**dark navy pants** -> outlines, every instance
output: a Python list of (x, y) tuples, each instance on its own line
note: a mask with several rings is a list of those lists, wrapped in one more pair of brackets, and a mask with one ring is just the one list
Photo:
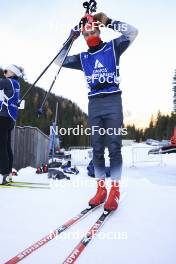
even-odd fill
[[(95, 170), (95, 177), (101, 179), (105, 178), (105, 160), (104, 156), (105, 146), (109, 147), (108, 148), (110, 161), (110, 172), (112, 180), (121, 180), (122, 164), (121, 146), (122, 136), (117, 134), (119, 130), (123, 124), (123, 118), (122, 105), (121, 94), (111, 94), (111, 95), (99, 97), (98, 98), (94, 97), (89, 99), (89, 105), (88, 109), (89, 121), (90, 126), (93, 133), (93, 126), (97, 128), (97, 127), (101, 128), (99, 133), (97, 130), (91, 137), (91, 142), (93, 149), (93, 162)], [(109, 136), (107, 132), (103, 136), (103, 130), (110, 128)], [(114, 129), (115, 133), (111, 133)]]
[(13, 155), (11, 147), (11, 133), (14, 127), (14, 122), (10, 117), (6, 117), (0, 116), (0, 173), (4, 175), (12, 172), (13, 159)]

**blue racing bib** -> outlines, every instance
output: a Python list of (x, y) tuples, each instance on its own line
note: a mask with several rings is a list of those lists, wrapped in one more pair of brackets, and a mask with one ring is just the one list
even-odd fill
[(108, 93), (114, 93), (121, 92), (120, 88), (119, 87), (119, 78), (118, 73), (119, 65), (116, 64), (116, 58), (114, 50), (114, 46), (113, 41), (109, 41), (101, 50), (99, 50), (96, 52), (92, 53), (86, 52), (81, 53), (80, 56), (81, 61), (83, 70), (85, 74), (88, 87), (91, 90), (88, 94), (89, 97), (97, 94)]

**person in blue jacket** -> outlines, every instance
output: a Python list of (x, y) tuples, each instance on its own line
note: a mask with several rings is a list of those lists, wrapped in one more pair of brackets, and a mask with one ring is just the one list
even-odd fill
[(12, 171), (13, 157), (11, 146), (11, 133), (14, 127), (15, 122), (18, 116), (18, 109), (17, 104), (19, 100), (20, 96), (20, 87), (19, 78), (23, 76), (23, 69), (15, 65), (10, 65), (4, 69), (4, 78), (0, 79), (0, 184), (7, 184), (7, 178)]
[[(121, 179), (122, 165), (121, 145), (122, 137), (123, 136), (117, 133), (123, 124), (123, 118), (121, 94), (122, 92), (119, 86), (120, 82), (119, 69), (120, 57), (123, 53), (130, 45), (136, 37), (138, 32), (136, 28), (126, 23), (114, 20), (109, 18), (103, 13), (98, 13), (93, 16), (89, 15), (85, 16), (82, 20), (81, 27), (82, 34), (89, 48), (88, 51), (72, 56), (67, 56), (63, 66), (64, 67), (83, 71), (87, 82), (89, 103), (88, 108), (88, 116), (90, 125), (92, 129), (91, 143), (93, 148), (93, 163), (95, 170), (95, 176), (97, 179), (97, 190), (96, 195), (88, 203), (93, 206), (105, 202), (104, 207), (107, 210), (116, 210), (118, 206), (118, 201), (120, 196), (119, 181)], [(106, 143), (109, 151), (110, 165), (110, 172), (112, 183), (111, 189), (108, 197), (106, 201), (107, 191), (105, 184), (105, 161), (104, 154)], [(103, 42), (100, 36), (100, 24), (106, 27), (121, 33), (121, 36), (114, 39), (108, 42)], [(72, 30), (73, 37), (76, 39), (79, 35), (78, 31)], [(102, 129), (106, 130), (106, 135), (101, 134)], [(59, 56), (55, 62), (59, 65)]]

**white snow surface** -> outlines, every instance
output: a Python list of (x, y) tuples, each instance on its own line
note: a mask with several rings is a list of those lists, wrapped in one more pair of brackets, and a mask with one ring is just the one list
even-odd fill
[[(89, 263), (94, 264), (100, 263), (103, 264), (147, 264), (151, 263), (158, 264), (176, 264), (176, 258), (175, 248), (176, 242), (176, 154), (163, 155), (163, 165), (159, 165), (155, 163), (148, 163), (138, 164), (135, 169), (131, 167), (131, 146), (123, 147), (123, 153), (124, 165), (121, 186), (121, 192), (125, 194), (124, 198), (120, 204), (118, 210), (112, 214), (110, 218), (106, 221), (98, 235), (91, 241), (80, 256), (76, 263), (83, 264)], [(96, 191), (96, 180), (87, 176), (86, 166), (81, 166), (79, 175), (71, 175), (71, 181), (63, 180), (59, 181), (58, 186), (50, 189), (0, 188), (0, 207), (1, 211), (0, 222), (0, 263), (3, 263), (13, 257), (63, 224), (72, 217), (76, 215), (86, 207), (89, 199), (93, 196)], [(103, 208), (101, 207), (68, 229), (60, 235), (43, 246), (21, 261), (21, 263), (32, 264), (41, 264), (62, 263), (101, 214)], [(47, 174), (36, 175), (34, 168), (27, 167), (19, 171), (19, 175), (12, 178), (16, 181), (41, 182), (48, 182)], [(111, 180), (107, 179), (108, 188), (109, 190)]]

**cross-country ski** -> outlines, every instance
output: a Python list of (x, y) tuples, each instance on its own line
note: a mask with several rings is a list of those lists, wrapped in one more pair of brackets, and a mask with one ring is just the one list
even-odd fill
[(84, 218), (89, 214), (95, 210), (95, 209), (100, 206), (93, 206), (95, 207), (90, 206), (86, 208), (72, 218), (56, 229), (52, 231), (46, 236), (32, 245), (27, 248), (14, 257), (5, 263), (8, 264), (13, 264), (17, 263), (25, 258), (44, 245), (54, 238), (59, 235), (71, 226), (79, 221), (83, 218)]

